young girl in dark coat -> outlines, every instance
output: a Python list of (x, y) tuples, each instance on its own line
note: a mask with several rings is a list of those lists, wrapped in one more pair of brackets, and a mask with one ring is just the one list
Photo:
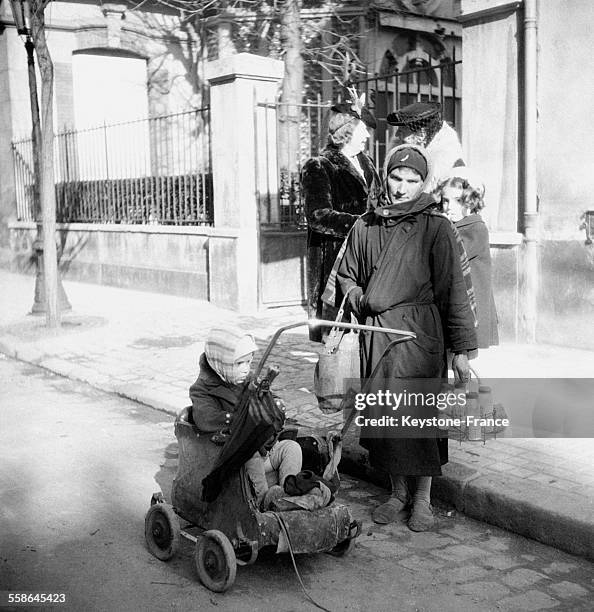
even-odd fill
[(471, 270), (472, 282), (476, 297), (478, 324), (477, 334), (479, 350), (498, 344), (498, 321), (492, 289), (492, 280), (491, 261), (488, 230), (479, 213), (484, 207), (484, 185), (467, 166), (452, 169), (439, 185), (436, 194), (441, 200), (443, 210), (455, 225), (464, 243)]
[[(232, 426), (243, 383), (249, 375), (254, 354), (257, 349), (253, 336), (233, 327), (211, 329), (205, 344), (204, 351), (200, 358), (200, 373), (196, 381), (190, 388), (190, 396), (192, 403), (192, 417), (195, 424), (201, 432), (221, 435)], [(247, 473), (254, 487), (257, 499), (262, 508), (266, 508), (270, 494), (283, 485), (286, 476), (301, 472), (302, 456), (300, 445), (292, 440), (283, 440), (273, 444), (271, 448), (263, 448), (252, 456), (245, 464)]]

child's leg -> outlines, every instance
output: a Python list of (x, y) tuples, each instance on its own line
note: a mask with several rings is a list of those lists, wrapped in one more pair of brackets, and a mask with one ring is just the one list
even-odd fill
[(285, 478), (289, 475), (295, 475), (301, 471), (302, 463), (302, 453), (301, 448), (297, 442), (293, 440), (282, 440), (274, 445), (267, 458), (264, 465), (268, 486), (279, 484), (282, 488)]
[(258, 451), (245, 463), (246, 472), (254, 487), (258, 504), (263, 499), (269, 487), (266, 476), (265, 469), (265, 461)]

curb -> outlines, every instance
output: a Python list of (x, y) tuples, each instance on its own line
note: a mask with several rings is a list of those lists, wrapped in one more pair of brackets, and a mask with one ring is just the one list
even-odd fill
[[(505, 477), (484, 475), (457, 462), (450, 462), (443, 467), (443, 476), (434, 479), (432, 495), (470, 517), (505, 529), (579, 556), (594, 561), (594, 503), (583, 507), (583, 499), (571, 492), (561, 491), (537, 482), (517, 478), (511, 475)], [(55, 357), (45, 359), (41, 352), (27, 347), (19, 349), (17, 344), (0, 338), (0, 352), (13, 359), (31, 364), (64, 377), (88, 384), (96, 389), (128, 399), (174, 416), (179, 412), (179, 406), (158, 397), (139, 385), (116, 383), (88, 368), (79, 367)], [(373, 469), (369, 464), (367, 452), (350, 436), (345, 442), (340, 465), (342, 472), (387, 489), (390, 483), (385, 474)]]
[[(594, 561), (594, 503), (584, 507), (582, 498), (574, 493), (559, 490), (538, 482), (530, 481), (512, 476), (482, 475), (477, 471), (456, 462), (451, 462), (442, 467), (443, 476), (433, 479), (432, 497), (452, 506), (469, 517), (491, 524), (578, 556)], [(384, 488), (389, 489), (387, 476), (373, 469), (369, 464), (367, 452), (355, 442), (343, 449), (341, 471)]]
[(17, 345), (0, 338), (0, 353), (18, 361), (25, 362), (63, 377), (87, 384), (95, 389), (121, 397), (158, 410), (175, 417), (179, 411), (179, 406), (156, 398), (154, 394), (147, 393), (145, 389), (137, 385), (113, 382), (106, 376), (97, 373), (92, 369), (74, 365), (55, 357), (44, 359), (42, 352), (29, 348), (17, 348)]

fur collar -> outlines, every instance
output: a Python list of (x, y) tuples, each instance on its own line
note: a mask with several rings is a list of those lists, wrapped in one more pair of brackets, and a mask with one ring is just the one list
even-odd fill
[[(340, 170), (351, 174), (360, 184), (367, 192), (368, 186), (366, 180), (357, 170), (349, 160), (338, 148), (328, 146), (320, 153), (324, 157)], [(358, 156), (359, 161), (365, 174), (370, 174), (375, 177), (376, 175), (372, 160), (364, 153), (360, 153)]]
[(433, 167), (433, 177), (435, 181), (438, 181), (448, 173), (458, 160), (464, 160), (462, 149), (457, 133), (444, 121), (442, 126), (433, 139), (426, 148), (427, 152), (431, 159)]

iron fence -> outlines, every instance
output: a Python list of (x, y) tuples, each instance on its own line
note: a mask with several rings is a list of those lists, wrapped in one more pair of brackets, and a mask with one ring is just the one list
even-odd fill
[[(213, 224), (209, 108), (203, 108), (186, 112), (75, 131), (67, 131), (57, 134), (54, 141), (57, 222), (154, 224), (177, 225), (209, 225)], [(12, 143), (17, 189), (17, 214), (19, 220), (28, 221), (34, 220), (34, 181), (32, 141), (28, 139)]]
[(370, 109), (376, 115), (377, 127), (370, 142), (369, 153), (374, 160), (377, 168), (381, 168), (386, 153), (394, 136), (395, 129), (387, 124), (386, 119), (388, 114), (417, 101), (439, 101), (442, 106), (443, 118), (455, 128), (459, 128), (461, 116), (461, 93), (459, 89), (460, 78), (456, 68), (462, 64), (462, 60), (456, 60), (455, 47), (452, 51), (452, 58), (439, 62), (434, 62), (431, 56), (421, 61), (422, 65), (384, 75), (376, 75), (349, 83), (361, 93), (365, 93)]
[(18, 221), (34, 221), (36, 215), (35, 204), (34, 179), (35, 181), (32, 139), (15, 141), (11, 142), (15, 175), (17, 214)]
[(307, 101), (301, 104), (271, 103), (258, 103), (256, 110), (256, 127), (257, 191), (261, 227), (284, 230), (305, 229), (307, 224), (300, 189), (300, 174), (303, 163), (311, 157), (317, 155), (324, 145), (324, 129), (325, 112), (332, 103), (323, 103), (319, 98), (315, 101)]

